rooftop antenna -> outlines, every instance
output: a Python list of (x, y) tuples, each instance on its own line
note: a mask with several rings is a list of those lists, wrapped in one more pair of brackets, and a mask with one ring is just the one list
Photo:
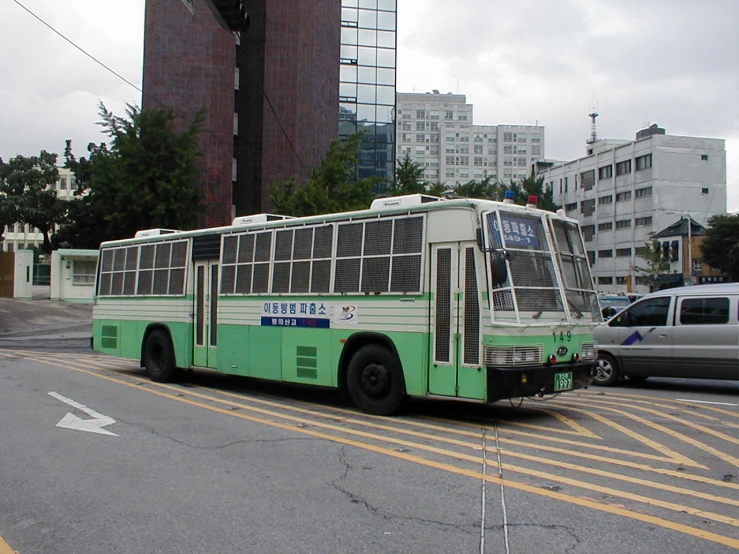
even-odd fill
[(590, 138), (585, 142), (588, 144), (592, 144), (597, 142), (596, 122), (596, 118), (600, 115), (595, 111), (595, 105), (592, 111), (588, 115), (591, 119), (591, 133)]

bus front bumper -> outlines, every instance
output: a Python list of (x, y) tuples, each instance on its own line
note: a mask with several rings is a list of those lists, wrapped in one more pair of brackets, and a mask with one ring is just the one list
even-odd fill
[(521, 367), (499, 367), (487, 366), (487, 396), (488, 402), (493, 402), (501, 399), (538, 396), (586, 388), (592, 383), (596, 374), (598, 362), (594, 360), (570, 364), (558, 364), (553, 366)]

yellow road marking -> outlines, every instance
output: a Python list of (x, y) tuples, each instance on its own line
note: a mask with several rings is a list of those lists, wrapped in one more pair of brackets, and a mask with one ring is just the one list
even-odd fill
[[(649, 402), (652, 398), (648, 396), (624, 393), (604, 392), (599, 393), (591, 391), (578, 391), (577, 393), (573, 393), (573, 396), (581, 397), (597, 395), (601, 397), (617, 397), (629, 399), (643, 399), (643, 401)], [(737, 412), (702, 404), (695, 405), (670, 399), (662, 399), (659, 401), (669, 403), (684, 408), (691, 406), (702, 409), (735, 417), (737, 416)]]
[(17, 552), (10, 547), (0, 535), (0, 554), (17, 554)]
[[(717, 457), (734, 466), (739, 466), (739, 459), (732, 456), (674, 430), (668, 428), (636, 415), (620, 409), (613, 408), (600, 404), (599, 406), (602, 410), (620, 414), (629, 419), (633, 420), (657, 430), (695, 447), (702, 451), (707, 452)], [(570, 409), (578, 409), (569, 407), (573, 405), (566, 402), (558, 402), (559, 405), (566, 405)], [(692, 465), (696, 463), (691, 461)]]
[[(445, 463), (437, 462), (413, 455), (388, 449), (387, 448), (332, 435), (306, 428), (300, 428), (290, 425), (209, 405), (183, 397), (176, 396), (90, 371), (57, 363), (57, 365), (160, 396), (215, 412), (323, 439), (379, 453), (456, 474), (463, 475), (492, 482), (501, 482), (498, 476), (484, 475), (480, 472), (461, 468)], [(590, 500), (503, 479), (504, 485), (516, 489), (621, 516), (649, 523), (739, 549), (739, 540), (667, 520)], [(288, 419), (298, 420), (313, 426), (316, 422), (287, 415)], [(695, 514), (706, 518), (706, 512), (694, 510)], [(261, 410), (270, 414), (285, 418), (286, 416)], [(509, 467), (510, 472), (522, 468)], [(175, 390), (180, 394), (184, 392), (180, 387)], [(575, 485), (582, 488), (582, 484), (575, 481)], [(673, 509), (680, 509), (679, 505), (673, 505)], [(223, 399), (224, 403), (235, 404)], [(369, 435), (366, 433), (357, 432), (361, 435)], [(478, 462), (478, 458), (472, 458)]]
[(540, 408), (536, 408), (526, 407), (525, 409), (542, 412), (558, 420), (565, 425), (571, 428), (571, 431), (546, 427), (533, 424), (518, 422), (506, 422), (506, 425), (510, 425), (541, 430), (547, 432), (551, 432), (592, 438), (602, 440), (602, 438), (593, 432), (565, 415), (558, 412)]
[[(643, 406), (633, 406), (634, 409), (640, 410), (669, 420), (678, 422), (684, 425), (734, 444), (739, 445), (739, 438), (733, 437), (697, 423), (692, 422), (667, 413)], [(598, 402), (598, 405), (622, 405), (611, 401), (596, 401), (592, 399), (587, 399), (586, 402), (593, 403)]]

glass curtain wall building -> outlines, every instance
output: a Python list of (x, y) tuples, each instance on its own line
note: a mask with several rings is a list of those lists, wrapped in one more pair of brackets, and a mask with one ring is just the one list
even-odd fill
[(395, 123), (396, 56), (397, 34), (396, 0), (342, 0), (339, 108), (339, 137), (344, 138), (358, 131), (364, 132), (360, 155), (357, 179), (378, 175), (388, 183), (394, 178), (395, 148)]

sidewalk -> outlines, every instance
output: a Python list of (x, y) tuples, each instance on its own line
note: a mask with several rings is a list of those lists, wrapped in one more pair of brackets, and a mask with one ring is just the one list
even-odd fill
[(90, 338), (92, 331), (92, 304), (76, 304), (36, 297), (32, 300), (27, 300), (0, 298), (0, 338), (4, 341), (38, 339), (42, 340), (73, 339)]

